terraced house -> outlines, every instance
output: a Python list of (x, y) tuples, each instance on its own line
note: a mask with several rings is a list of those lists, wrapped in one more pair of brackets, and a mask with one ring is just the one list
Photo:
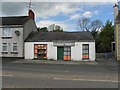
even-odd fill
[(2, 23), (0, 25), (0, 57), (24, 57), (24, 42), (25, 40), (31, 32), (37, 30), (37, 28), (34, 20), (34, 16), (35, 16), (32, 10), (29, 10), (29, 15), (27, 16), (15, 16), (5, 17), (1, 17)]

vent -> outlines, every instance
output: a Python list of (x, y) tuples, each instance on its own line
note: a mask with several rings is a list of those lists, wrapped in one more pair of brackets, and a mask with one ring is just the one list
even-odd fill
[(20, 35), (20, 31), (15, 31), (15, 33), (18, 37)]

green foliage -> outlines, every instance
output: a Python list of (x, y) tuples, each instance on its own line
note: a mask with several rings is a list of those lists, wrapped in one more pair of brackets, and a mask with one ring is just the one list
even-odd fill
[(59, 30), (59, 29), (51, 31), (54, 32), (63, 32), (63, 29)]
[(38, 31), (43, 32), (48, 32), (48, 31), (47, 27), (42, 27), (44, 28), (37, 28)]
[[(40, 27), (36, 29), (40, 32), (49, 32), (49, 31), (47, 27), (44, 27), (40, 28)], [(56, 26), (56, 29), (54, 29), (51, 31), (50, 32), (63, 32), (63, 30), (60, 26)]]
[(105, 25), (103, 26), (100, 33), (96, 35), (99, 37), (95, 38), (96, 42), (96, 49), (98, 53), (103, 53), (112, 51), (111, 50), (111, 42), (115, 41), (114, 40), (114, 26), (113, 26), (111, 21), (107, 20), (109, 21), (106, 21)]

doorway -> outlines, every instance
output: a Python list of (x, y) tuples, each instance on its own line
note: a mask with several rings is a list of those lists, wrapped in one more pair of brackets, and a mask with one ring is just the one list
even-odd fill
[(71, 59), (71, 47), (69, 46), (66, 46), (62, 47), (57, 47), (57, 60), (59, 60), (70, 61)]
[(63, 60), (64, 48), (65, 47), (57, 47), (57, 60)]

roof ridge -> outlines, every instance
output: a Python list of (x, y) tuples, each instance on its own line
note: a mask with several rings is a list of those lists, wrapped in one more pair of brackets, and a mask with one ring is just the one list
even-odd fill
[(24, 17), (30, 17), (28, 16), (2, 16), (4, 17), (0, 17), (1, 18), (13, 18)]

